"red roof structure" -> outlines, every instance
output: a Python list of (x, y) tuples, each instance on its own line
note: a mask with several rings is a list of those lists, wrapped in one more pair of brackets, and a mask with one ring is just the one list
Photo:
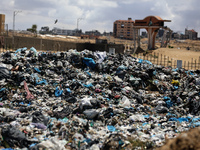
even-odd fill
[(189, 30), (187, 31), (196, 32), (193, 28), (192, 30)]
[(155, 39), (159, 29), (162, 28), (168, 29), (168, 30), (170, 29), (164, 26), (164, 22), (171, 22), (171, 20), (163, 20), (161, 17), (157, 16), (148, 16), (146, 17), (142, 20), (135, 20), (134, 27), (135, 29), (140, 30), (138, 29), (143, 29), (143, 28), (147, 30), (148, 34), (148, 49), (155, 49)]

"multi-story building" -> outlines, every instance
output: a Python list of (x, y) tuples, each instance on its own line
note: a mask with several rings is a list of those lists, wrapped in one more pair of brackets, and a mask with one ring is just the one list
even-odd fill
[(189, 39), (193, 40), (197, 40), (198, 32), (197, 33), (194, 29), (190, 30), (189, 31), (186, 27), (185, 31), (185, 35), (189, 37)]
[(5, 31), (5, 15), (4, 14), (0, 14), (0, 34), (3, 34)]
[(128, 20), (117, 20), (114, 22), (113, 31), (113, 35), (115, 38), (128, 39), (133, 40), (134, 32), (133, 30), (134, 22), (131, 18), (128, 18)]

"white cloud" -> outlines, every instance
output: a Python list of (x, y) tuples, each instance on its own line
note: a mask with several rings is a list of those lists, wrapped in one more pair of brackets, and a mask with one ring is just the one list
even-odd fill
[[(55, 27), (59, 27), (69, 29), (73, 29), (77, 27), (77, 18), (85, 18), (79, 22), (79, 27), (83, 29), (83, 31), (96, 29), (102, 32), (105, 30), (108, 31), (112, 31), (113, 26), (113, 22), (118, 19), (126, 19), (131, 16), (134, 19), (142, 19), (150, 15), (155, 15), (159, 16), (164, 19), (170, 19), (173, 21), (170, 23), (165, 23), (174, 30), (180, 30), (184, 31), (185, 26), (199, 30), (200, 22), (198, 21), (200, 17), (199, 10), (200, 1), (196, 0), (133, 0), (43, 0), (45, 1), (37, 0), (1, 0), (0, 13), (6, 14), (6, 23), (9, 24), (9, 28), (12, 28), (13, 12), (15, 10), (22, 10), (22, 12), (16, 15), (16, 29), (24, 30), (28, 28), (33, 24), (37, 24), (39, 29), (42, 26), (48, 26), (51, 28)], [(58, 19), (58, 22), (55, 26), (54, 21), (56, 19)]]
[(118, 5), (116, 1), (106, 0), (86, 0), (88, 1), (84, 0), (75, 0), (77, 1), (73, 1), (72, 4), (75, 4), (82, 7), (98, 8), (101, 7), (99, 8), (105, 7), (103, 8), (108, 7), (112, 7), (110, 8), (114, 7), (117, 7)]
[(146, 2), (151, 1), (153, 0), (139, 0), (141, 1), (135, 0), (126, 0), (120, 1), (122, 0), (117, 0), (117, 1), (122, 3), (125, 4), (132, 4), (140, 2), (141, 3), (142, 2)]

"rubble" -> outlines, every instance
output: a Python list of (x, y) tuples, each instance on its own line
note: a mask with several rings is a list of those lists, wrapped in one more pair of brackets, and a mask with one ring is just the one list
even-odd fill
[(20, 149), (37, 149), (41, 148), (52, 149), (128, 149), (134, 142), (128, 139), (140, 140), (144, 147), (142, 148), (149, 148), (161, 146), (165, 143), (166, 136), (169, 138), (175, 138), (180, 132), (187, 131), (192, 128), (200, 126), (200, 87), (199, 80), (200, 70), (192, 70), (178, 69), (170, 67), (165, 67), (153, 64), (149, 61), (138, 59), (130, 55), (116, 54), (111, 54), (104, 52), (94, 52), (87, 50), (79, 52), (75, 50), (54, 53), (48, 52), (38, 52), (33, 46), (29, 51), (26, 47), (13, 52), (8, 51), (1, 54), (0, 61), (0, 119), (1, 123), (0, 126), (1, 148)]

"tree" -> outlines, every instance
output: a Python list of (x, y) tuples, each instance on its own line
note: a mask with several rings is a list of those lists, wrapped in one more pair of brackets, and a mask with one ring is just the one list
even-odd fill
[(28, 28), (27, 31), (29, 31), (33, 33), (34, 33), (35, 36), (37, 36), (37, 26), (38, 25), (34, 24), (33, 23), (32, 28)]
[(38, 25), (34, 24), (32, 26), (32, 31), (37, 38), (37, 26)]
[(37, 26), (38, 25), (34, 24), (33, 23), (32, 28), (33, 33), (37, 33)]

